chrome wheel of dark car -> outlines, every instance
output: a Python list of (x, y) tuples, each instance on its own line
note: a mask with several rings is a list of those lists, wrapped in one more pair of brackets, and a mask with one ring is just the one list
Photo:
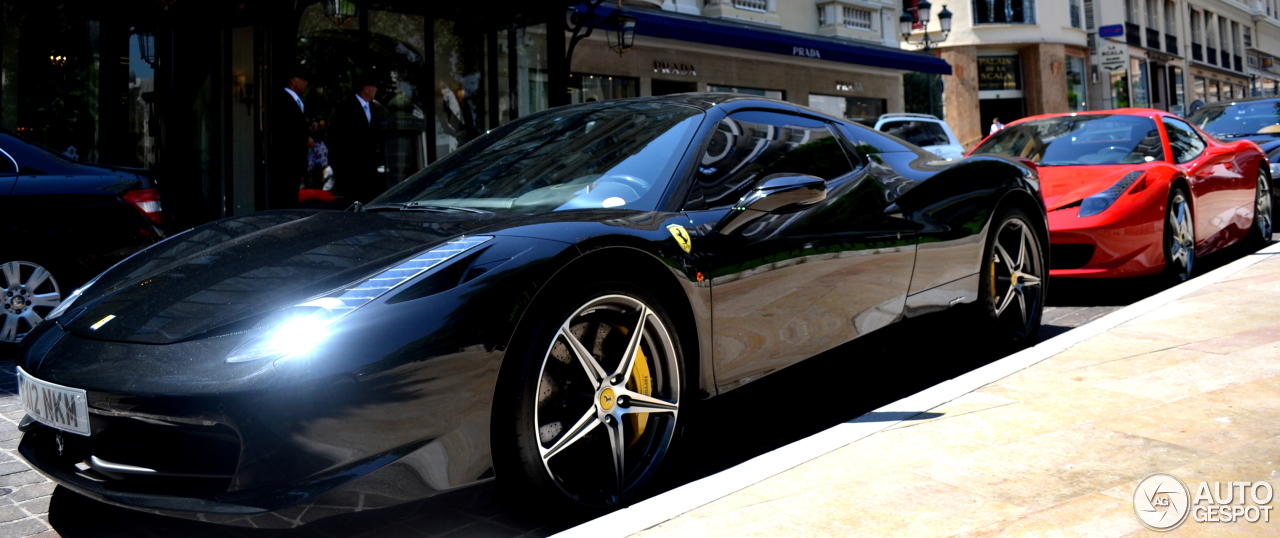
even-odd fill
[(0, 264), (0, 342), (7, 343), (18, 342), (39, 323), (61, 302), (62, 296), (57, 281), (47, 269), (36, 263), (25, 261), (12, 261)]
[(1257, 243), (1265, 244), (1269, 241), (1273, 232), (1272, 189), (1265, 172), (1259, 170), (1256, 186), (1255, 203), (1255, 212), (1251, 239)]
[(680, 405), (680, 379), (678, 357), (672, 336), (663, 318), (642, 300), (622, 293), (595, 297), (576, 309), (558, 328), (542, 360), (537, 378), (533, 419), (537, 430), (538, 456), (549, 480), (573, 500), (589, 506), (608, 506), (620, 502), (652, 476), (671, 442)]
[(1046, 263), (1039, 235), (1024, 212), (1015, 209), (1007, 212), (997, 223), (988, 239), (987, 257), (983, 268), (982, 297), (988, 316), (1001, 335), (1016, 342), (1021, 342), (1035, 335), (1039, 328), (1046, 295), (1045, 290)]
[(1175, 281), (1186, 281), (1193, 272), (1195, 257), (1195, 237), (1193, 217), (1187, 196), (1181, 188), (1176, 188), (1170, 196), (1164, 234), (1164, 248), (1166, 264), (1166, 274)]

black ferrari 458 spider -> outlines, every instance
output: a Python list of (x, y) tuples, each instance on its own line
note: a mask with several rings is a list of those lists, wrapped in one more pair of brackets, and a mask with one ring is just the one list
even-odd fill
[(965, 304), (986, 322), (992, 338), (1014, 343), (1032, 338), (1041, 323), (1047, 266), (1046, 220), (1034, 170), (1020, 163), (982, 155), (950, 163), (892, 137), (783, 102), (711, 93), (595, 103), (549, 110), (501, 126), (415, 175), (358, 211), (275, 211), (224, 219), (171, 237), (114, 266), (71, 295), (21, 342), (18, 361), (21, 399), (28, 413), (19, 452), (43, 473), (67, 488), (106, 502), (166, 514), (257, 526), (302, 523), (335, 510), (300, 510), (309, 505), (363, 509), (392, 505), (492, 479), (533, 489), (568, 506), (608, 507), (627, 502), (655, 476), (691, 403), (715, 396), (908, 317)]

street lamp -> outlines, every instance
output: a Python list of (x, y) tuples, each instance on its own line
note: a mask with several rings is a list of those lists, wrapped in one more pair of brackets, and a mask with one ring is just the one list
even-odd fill
[(351, 0), (321, 0), (325, 16), (332, 20), (335, 24), (341, 27), (347, 22), (355, 18), (357, 11), (355, 3)]
[(633, 46), (637, 19), (633, 16), (625, 14), (621, 11), (621, 4), (619, 0), (619, 8), (603, 20), (603, 24), (608, 30), (607, 35), (610, 49), (621, 55)]
[[(932, 14), (932, 4), (927, 0), (921, 0), (916, 7), (916, 16), (912, 15), (909, 10), (904, 10), (900, 17), (900, 31), (904, 41), (910, 44), (920, 45), (925, 52), (931, 50), (933, 44), (942, 42), (946, 40), (951, 30), (952, 14), (944, 4), (938, 16), (942, 36), (939, 40), (931, 38), (928, 27)], [(929, 93), (928, 97), (930, 114), (934, 116), (933, 89), (933, 78), (931, 74), (927, 78)], [(911, 38), (917, 16), (923, 29), (921, 41), (913, 42)]]

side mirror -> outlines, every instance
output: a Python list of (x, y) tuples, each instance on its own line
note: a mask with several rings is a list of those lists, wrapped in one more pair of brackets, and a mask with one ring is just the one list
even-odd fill
[(761, 179), (752, 190), (740, 199), (738, 203), (717, 223), (716, 230), (722, 234), (730, 234), (765, 215), (792, 212), (823, 201), (826, 196), (826, 183), (822, 178), (806, 175), (784, 174), (774, 174)]

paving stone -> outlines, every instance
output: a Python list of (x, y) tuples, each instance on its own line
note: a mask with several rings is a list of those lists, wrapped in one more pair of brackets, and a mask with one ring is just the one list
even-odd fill
[(18, 461), (12, 461), (10, 462), (0, 463), (0, 475), (7, 475), (30, 470), (32, 469), (24, 462)]
[(10, 505), (0, 506), (0, 523), (8, 522), (29, 517), (28, 514), (16, 506), (9, 504)]
[(29, 536), (44, 532), (49, 530), (49, 525), (35, 518), (27, 518), (0, 525), (0, 538), (16, 538)]
[(45, 481), (45, 478), (34, 471), (26, 471), (3, 476), (0, 476), (0, 486), (4, 486), (8, 487), (32, 484)]
[(40, 497), (52, 495), (57, 486), (54, 482), (47, 481), (22, 486), (4, 498), (17, 502), (21, 502)]
[(51, 496), (43, 496), (24, 502), (19, 505), (22, 509), (33, 515), (40, 515), (47, 514), (50, 504)]

